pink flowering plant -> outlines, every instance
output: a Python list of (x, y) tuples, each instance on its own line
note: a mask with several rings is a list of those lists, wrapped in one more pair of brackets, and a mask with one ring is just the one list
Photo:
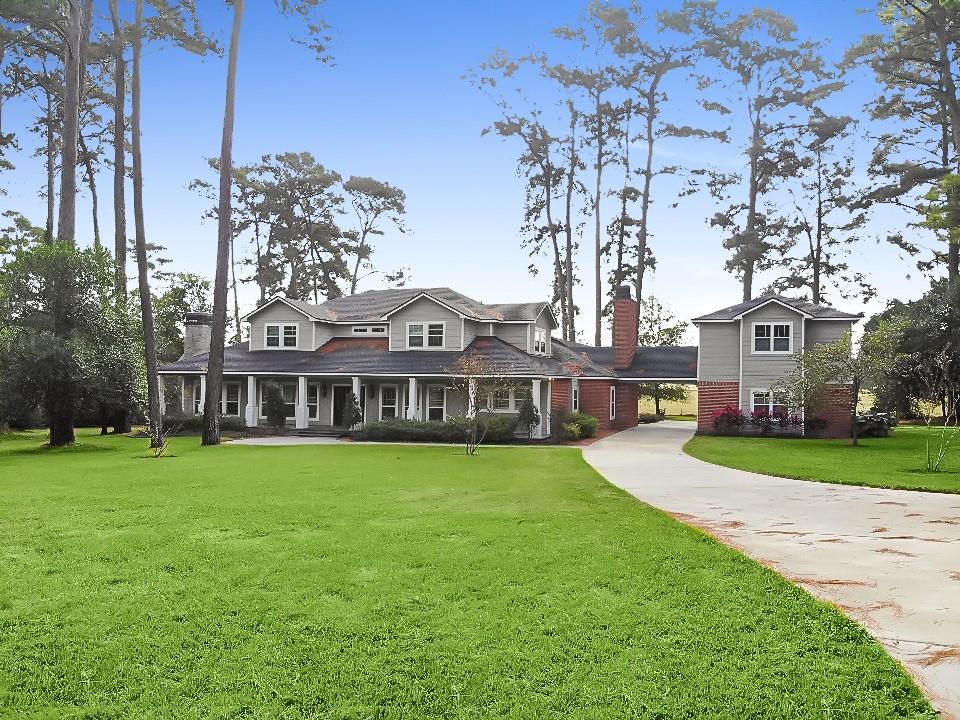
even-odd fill
[(742, 409), (728, 405), (723, 408), (716, 409), (713, 413), (713, 419), (715, 431), (719, 433), (732, 432), (739, 432), (747, 421), (746, 415)]

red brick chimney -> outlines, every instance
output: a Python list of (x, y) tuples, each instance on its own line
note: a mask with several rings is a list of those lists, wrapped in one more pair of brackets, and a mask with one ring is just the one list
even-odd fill
[(637, 348), (637, 341), (639, 318), (639, 305), (631, 296), (631, 290), (629, 286), (623, 285), (617, 288), (614, 299), (613, 318), (613, 339), (614, 369), (624, 369), (629, 368), (633, 361)]

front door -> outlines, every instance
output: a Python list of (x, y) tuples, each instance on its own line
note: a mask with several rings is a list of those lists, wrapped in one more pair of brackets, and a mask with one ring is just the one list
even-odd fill
[(332, 425), (338, 427), (346, 427), (345, 413), (347, 406), (348, 397), (351, 391), (351, 386), (340, 385), (333, 386)]

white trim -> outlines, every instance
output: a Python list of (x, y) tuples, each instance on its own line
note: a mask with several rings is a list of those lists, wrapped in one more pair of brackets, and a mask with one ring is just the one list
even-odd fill
[(430, 405), (430, 390), (434, 388), (440, 388), (443, 394), (442, 409), (442, 415), (441, 420), (445, 420), (447, 416), (447, 389), (445, 384), (432, 383), (425, 385), (425, 400), (424, 404), (425, 414), (424, 419), (430, 421), (430, 411), (433, 406)]
[(776, 404), (786, 408), (788, 416), (793, 414), (788, 406), (774, 402), (774, 395), (771, 388), (751, 388), (749, 392), (749, 404), (748, 409), (751, 414), (754, 410), (754, 394), (761, 393), (768, 395), (767, 411), (769, 415), (773, 416), (773, 408)]
[(609, 389), (610, 390), (609, 397), (609, 420), (615, 420), (617, 415), (616, 412), (617, 395), (616, 390), (617, 390), (616, 385), (611, 385)]
[[(267, 419), (267, 416), (263, 414), (263, 402), (262, 395), (263, 383), (258, 383), (257, 396), (257, 415), (259, 420), (263, 420)], [(295, 395), (293, 399), (294, 415), (286, 416), (285, 418), (286, 422), (291, 420), (296, 421), (296, 413), (299, 398)], [(296, 377), (299, 379), (295, 384), (290, 381), (284, 381), (288, 384), (292, 384), (296, 386), (299, 391), (299, 381), (300, 373), (296, 373), (291, 375), (285, 375), (285, 377)], [(282, 386), (284, 383), (277, 383)]]
[(323, 320), (312, 315), (301, 308), (293, 304), (283, 296), (275, 296), (253, 310), (240, 318), (241, 322), (248, 322), (250, 318), (272, 305), (276, 302), (280, 302), (299, 313), (312, 320), (321, 321)]
[(405, 307), (421, 299), (428, 299), (461, 317), (467, 317), (469, 316), (427, 293), (422, 292), (390, 310), (382, 315), (381, 318), (385, 319), (389, 317)]
[[(263, 338), (263, 349), (268, 350), (296, 350), (300, 349), (300, 322), (272, 322), (264, 324), (263, 329), (264, 333)], [(296, 330), (296, 344), (292, 346), (284, 345), (285, 329), (293, 326)], [(272, 327), (278, 327), (278, 346), (268, 346), (267, 342), (268, 338), (267, 330)]]
[[(387, 325), (383, 324), (362, 324), (358, 323), (353, 325), (351, 329), (351, 335), (363, 335), (369, 337), (387, 337)], [(381, 332), (374, 332), (374, 328), (380, 328)]]
[[(406, 322), (405, 331), (405, 349), (410, 350), (432, 350), (439, 351), (446, 350), (446, 320), (440, 320), (438, 321), (410, 321)], [(412, 346), (409, 344), (410, 334), (410, 326), (419, 325), (423, 327), (423, 331), (422, 335), (424, 346)], [(430, 326), (435, 326), (440, 325), (442, 329), (441, 346), (433, 346), (429, 345), (429, 334)]]
[(579, 412), (580, 408), (580, 394), (579, 379), (573, 379), (571, 383), (571, 412)]
[(395, 404), (392, 406), (395, 413), (393, 419), (400, 419), (402, 411), (402, 405), (399, 387), (399, 385), (387, 384), (380, 384), (378, 388), (378, 420), (380, 421), (384, 420), (383, 413), (384, 406), (383, 401), (383, 390), (386, 388), (393, 388), (395, 391)]
[(744, 311), (735, 316), (734, 319), (741, 319), (745, 316), (754, 312), (772, 303), (775, 303), (800, 315), (806, 318), (811, 318), (815, 317), (808, 313), (781, 301), (776, 298), (771, 298), (754, 307)]
[[(316, 381), (312, 382), (308, 381), (307, 386), (307, 392), (306, 399), (307, 415), (308, 419), (319, 423), (321, 420), (320, 416), (321, 394), (320, 386), (324, 383), (321, 381)], [(310, 405), (309, 401), (311, 389), (315, 389), (317, 402), (316, 405), (316, 415), (310, 415)]]
[(531, 328), (532, 324), (528, 323), (526, 329), (526, 351), (528, 354), (532, 354), (532, 349)]
[(460, 344), (460, 349), (465, 351), (465, 318), (461, 317), (461, 321)]
[(227, 415), (226, 409), (227, 397), (227, 387), (231, 385), (237, 385), (237, 405), (238, 411), (235, 416), (243, 417), (241, 410), (242, 388), (242, 382), (238, 380), (226, 380), (222, 383), (221, 390), (221, 396), (220, 411), (222, 415)]
[[(764, 356), (771, 355), (784, 356), (794, 354), (794, 325), (792, 321), (771, 321), (757, 321), (752, 323), (750, 340), (751, 344), (750, 355), (759, 355)], [(774, 350), (776, 337), (774, 328), (785, 326), (789, 328), (789, 349), (785, 351)], [(771, 329), (769, 338), (771, 349), (766, 351), (756, 349), (756, 329), (761, 326), (767, 326)], [(782, 336), (778, 339), (783, 339)]]
[[(739, 323), (739, 359), (738, 382), (738, 399), (737, 406), (741, 408), (743, 407), (743, 362), (744, 358), (743, 341), (743, 321), (742, 319), (738, 321)], [(698, 363), (698, 375), (699, 373), (699, 361)]]

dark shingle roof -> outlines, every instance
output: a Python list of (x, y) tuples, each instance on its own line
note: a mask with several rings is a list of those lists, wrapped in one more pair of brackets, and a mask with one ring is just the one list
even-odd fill
[(379, 321), (389, 312), (421, 295), (426, 295), (439, 301), (471, 319), (490, 321), (534, 321), (548, 304), (544, 302), (496, 304), (485, 304), (446, 287), (433, 288), (400, 288), (384, 290), (368, 291), (327, 301), (321, 304), (313, 304), (305, 301), (281, 299), (317, 320), (344, 322), (368, 322)]
[(791, 298), (781, 295), (764, 295), (757, 298), (728, 307), (693, 319), (693, 322), (716, 320), (732, 320), (745, 313), (749, 312), (770, 301), (775, 300), (815, 319), (832, 319), (859, 320), (863, 315), (847, 313), (826, 305), (817, 305), (803, 299)]
[[(588, 356), (595, 366), (602, 368), (612, 375), (624, 378), (648, 378), (652, 380), (697, 380), (698, 348), (694, 346), (664, 347), (638, 347), (630, 368), (613, 371), (607, 369), (612, 367), (614, 362), (614, 349), (609, 346), (593, 346), (574, 343), (569, 343), (570, 350)], [(555, 346), (559, 342), (554, 340)]]

